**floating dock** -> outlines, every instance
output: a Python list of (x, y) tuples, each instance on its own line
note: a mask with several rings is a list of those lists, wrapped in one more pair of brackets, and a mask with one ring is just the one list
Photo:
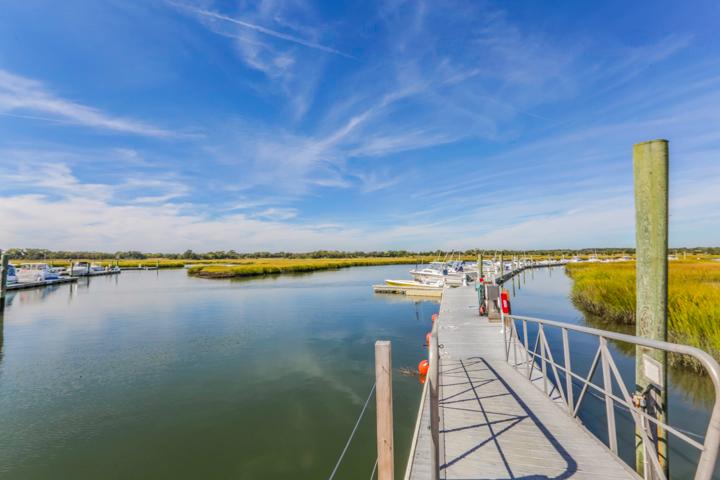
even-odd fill
[(73, 274), (71, 278), (73, 277), (77, 278), (78, 277), (85, 277), (104, 276), (109, 275), (120, 274), (122, 270), (106, 270), (102, 271), (92, 271), (85, 273), (83, 273)]
[(487, 318), (478, 316), (478, 296), (472, 285), (444, 290), (441, 304), (437, 330), (440, 356), (438, 390), (439, 436), (438, 477), (432, 476), (431, 454), (432, 442), (430, 423), (430, 388), (425, 388), (405, 476), (405, 480), (448, 479), (551, 478), (606, 479), (636, 479), (640, 477), (573, 418), (566, 414), (561, 405), (544, 394), (537, 384), (539, 371), (531, 382), (506, 361), (503, 327), (501, 323), (489, 323)]
[(6, 287), (8, 291), (35, 288), (61, 284), (72, 283), (77, 282), (78, 278), (76, 277), (62, 277), (55, 280), (50, 280), (35, 282), (29, 282), (9, 284)]
[(433, 297), (438, 298), (442, 297), (444, 289), (443, 287), (419, 286), (396, 286), (383, 284), (385, 285), (372, 285), (373, 292), (377, 294), (398, 294), (412, 296)]

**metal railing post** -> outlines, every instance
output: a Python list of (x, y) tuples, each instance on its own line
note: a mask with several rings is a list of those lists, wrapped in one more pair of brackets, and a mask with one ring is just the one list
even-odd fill
[(617, 439), (615, 419), (614, 404), (612, 397), (612, 379), (610, 375), (608, 359), (606, 355), (606, 340), (604, 337), (600, 337), (601, 350), (600, 350), (603, 379), (603, 385), (605, 400), (607, 423), (608, 437), (608, 441), (611, 451), (617, 455)]
[(543, 390), (546, 395), (548, 394), (548, 389), (547, 372), (545, 354), (544, 330), (541, 323), (538, 330), (538, 341), (540, 342), (541, 358), (541, 368), (543, 379)]
[(529, 378), (530, 365), (531, 359), (530, 361), (529, 344), (528, 338), (527, 321), (522, 319), (523, 328), (524, 342), (526, 361), (526, 372)]
[(565, 327), (562, 330), (563, 350), (565, 371), (566, 389), (567, 393), (566, 397), (567, 401), (568, 411), (572, 417), (574, 410), (574, 396), (571, 371), (571, 362), (569, 346), (568, 331)]

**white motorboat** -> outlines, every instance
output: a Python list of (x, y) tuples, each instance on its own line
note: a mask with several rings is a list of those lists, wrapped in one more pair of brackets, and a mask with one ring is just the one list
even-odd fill
[(456, 272), (454, 268), (447, 264), (442, 262), (433, 262), (427, 265), (429, 266), (423, 268), (410, 270), (410, 273), (417, 282), (442, 280), (449, 276), (460, 276), (460, 273)]
[(392, 286), (408, 287), (427, 288), (442, 288), (444, 284), (443, 280), (425, 282), (413, 280), (385, 280), (385, 284)]
[(70, 276), (83, 276), (94, 275), (105, 272), (106, 268), (100, 265), (82, 261), (84, 262), (79, 262), (73, 265), (70, 271)]
[(17, 278), (19, 282), (23, 283), (38, 282), (50, 280), (55, 280), (59, 279), (59, 275), (48, 265), (43, 263), (28, 263), (26, 264), (21, 264), (17, 270)]

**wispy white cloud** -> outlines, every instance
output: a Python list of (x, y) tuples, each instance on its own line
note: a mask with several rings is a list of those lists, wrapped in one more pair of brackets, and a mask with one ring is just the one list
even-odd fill
[(372, 171), (367, 173), (363, 172), (356, 173), (355, 176), (360, 180), (361, 186), (361, 191), (364, 193), (371, 193), (395, 186), (402, 180), (402, 176), (391, 176), (386, 172), (384, 173)]
[(232, 39), (239, 57), (244, 64), (266, 76), (270, 83), (247, 80), (255, 91), (261, 95), (270, 97), (280, 95), (287, 100), (287, 110), (291, 111), (293, 119), (300, 120), (312, 106), (317, 87), (327, 63), (334, 59), (356, 59), (351, 55), (318, 40), (327, 33), (317, 25), (325, 23), (317, 19), (310, 4), (302, 2), (278, 2), (265, 0), (258, 2), (238, 4), (238, 11), (233, 16), (208, 8), (207, 4), (167, 2), (174, 7), (195, 17), (213, 33)]
[(228, 22), (263, 34), (272, 37), (300, 45), (309, 48), (340, 56), (351, 59), (356, 58), (351, 55), (338, 50), (300, 37), (275, 30), (247, 21), (237, 18), (232, 17), (210, 10), (199, 8), (184, 4), (173, 2), (168, 2), (174, 5), (192, 12), (203, 17)]
[(297, 209), (293, 208), (269, 208), (256, 213), (253, 216), (257, 218), (280, 221), (289, 220), (297, 217), (298, 213)]
[[(106, 130), (150, 137), (166, 138), (184, 136), (180, 133), (165, 129), (137, 120), (109, 115), (96, 108), (61, 98), (48, 90), (41, 82), (14, 74), (0, 68), (0, 113), (38, 120), (79, 125)], [(22, 111), (37, 113), (32, 115), (23, 115)]]

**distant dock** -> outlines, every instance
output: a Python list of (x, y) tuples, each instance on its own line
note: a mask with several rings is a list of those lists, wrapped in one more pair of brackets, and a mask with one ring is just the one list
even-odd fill
[(78, 277), (61, 277), (58, 279), (33, 282), (29, 282), (9, 284), (6, 287), (8, 291), (17, 290), (36, 288), (54, 285), (73, 283), (78, 281)]

